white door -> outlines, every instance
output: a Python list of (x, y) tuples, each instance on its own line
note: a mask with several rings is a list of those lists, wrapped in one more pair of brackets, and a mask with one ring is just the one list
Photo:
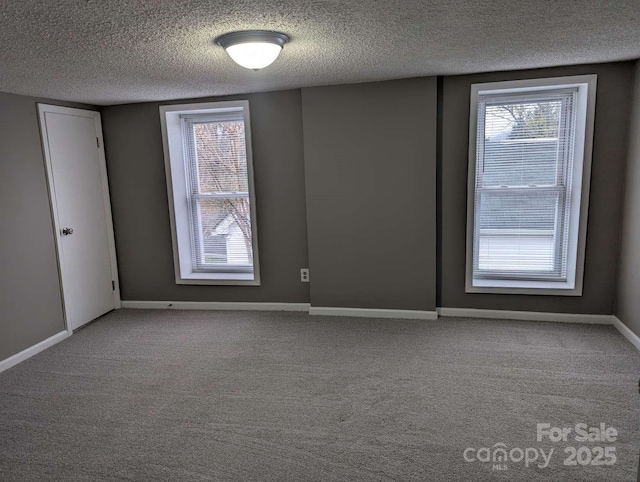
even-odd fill
[(119, 306), (119, 300), (111, 215), (102, 142), (100, 115), (96, 112), (45, 105), (39, 105), (42, 133), (57, 242), (61, 280), (67, 327), (70, 332)]

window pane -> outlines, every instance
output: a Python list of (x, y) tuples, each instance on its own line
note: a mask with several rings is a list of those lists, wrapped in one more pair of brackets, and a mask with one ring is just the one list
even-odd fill
[(244, 122), (240, 121), (226, 121), (222, 122), (194, 123), (194, 132), (197, 156), (198, 180), (199, 193), (248, 192), (248, 180)]
[(482, 191), (478, 193), (476, 214), (477, 244), (476, 248), (477, 270), (519, 273), (525, 271), (548, 273), (556, 270), (560, 257), (559, 248), (555, 234), (560, 192), (532, 190), (532, 192)]
[(581, 293), (581, 266), (585, 240), (580, 217), (580, 203), (583, 192), (582, 179), (585, 159), (581, 144), (586, 138), (586, 126), (591, 134), (590, 120), (594, 110), (593, 97), (588, 91), (595, 86), (595, 76), (565, 78), (547, 79), (475, 84), (472, 89), (469, 171), (476, 177), (469, 179), (469, 196), (466, 292), (532, 293), (539, 290), (570, 295)]
[(517, 103), (491, 104), (486, 106), (485, 121), (483, 170), (481, 173), (483, 186), (508, 186), (555, 185), (558, 178), (558, 171), (561, 167), (562, 153), (559, 148), (562, 144), (560, 125), (562, 101), (538, 101)]
[(197, 264), (200, 268), (212, 267), (212, 265), (248, 266), (253, 264), (250, 212), (249, 198), (239, 198), (237, 199), (201, 199), (197, 201), (196, 208), (199, 214), (199, 226), (202, 243), (200, 254)]

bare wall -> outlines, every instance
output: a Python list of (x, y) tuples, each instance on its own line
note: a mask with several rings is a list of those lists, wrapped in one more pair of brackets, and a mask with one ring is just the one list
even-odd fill
[[(452, 307), (604, 314), (613, 313), (617, 272), (617, 251), (628, 134), (629, 101), (632, 85), (633, 63), (629, 62), (445, 77), (441, 81), (441, 169), (436, 173), (437, 116), (436, 78), (422, 78), (298, 90), (199, 100), (203, 101), (247, 98), (251, 104), (262, 283), (260, 287), (231, 287), (175, 285), (158, 106), (162, 103), (147, 103), (107, 107), (102, 109), (123, 300), (245, 301), (310, 302), (315, 306), (433, 310), (436, 305), (436, 216), (440, 208), (441, 292), (442, 306)], [(591, 194), (586, 255), (584, 295), (580, 297), (470, 294), (464, 293), (469, 100), (471, 83), (598, 73), (598, 86)], [(299, 268), (311, 267), (311, 285), (299, 283)], [(436, 185), (442, 200), (437, 209)]]
[[(309, 285), (301, 283), (299, 269), (308, 266), (305, 208), (301, 99), (299, 90), (237, 96), (123, 105), (102, 108), (102, 113), (121, 291), (123, 300), (188, 301), (309, 302)], [(248, 98), (250, 104), (261, 280), (260, 287), (176, 285), (175, 281), (159, 110), (160, 105), (194, 102), (205, 102)]]
[(87, 108), (91, 107), (10, 94), (0, 93), (0, 225), (2, 229), (0, 240), (0, 360), (5, 359), (50, 337), (65, 330), (55, 244), (37, 110), (37, 102)]
[[(623, 187), (627, 149), (629, 106), (632, 84), (633, 63), (625, 62), (510, 72), (445, 77), (443, 82), (442, 197), (442, 306), (447, 307), (597, 314), (612, 314), (614, 305), (619, 232), (622, 206), (621, 191)], [(465, 293), (465, 249), (470, 88), (472, 83), (587, 74), (598, 74), (594, 143), (583, 297), (556, 296), (473, 294)]]
[(630, 127), (630, 140), (625, 189), (620, 250), (618, 288), (615, 315), (640, 337), (640, 60), (635, 65), (635, 76)]
[(436, 77), (373, 83), (303, 89), (304, 149), (312, 306), (422, 310), (435, 310), (436, 292)]

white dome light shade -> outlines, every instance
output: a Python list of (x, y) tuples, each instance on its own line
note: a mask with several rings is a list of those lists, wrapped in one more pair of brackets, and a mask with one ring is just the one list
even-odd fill
[(251, 42), (233, 45), (226, 48), (227, 53), (239, 65), (248, 69), (258, 70), (268, 66), (276, 60), (282, 50), (281, 46), (269, 43)]
[(241, 66), (248, 69), (257, 70), (261, 69), (269, 65), (275, 61), (279, 55), (285, 43), (289, 42), (289, 37), (282, 33), (267, 31), (243, 31), (229, 33), (222, 36), (217, 39), (217, 43), (224, 48), (232, 59)]

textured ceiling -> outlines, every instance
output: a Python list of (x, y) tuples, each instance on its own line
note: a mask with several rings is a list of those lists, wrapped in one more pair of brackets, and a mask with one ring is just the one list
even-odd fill
[[(640, 0), (274, 0), (268, 1), (226, 0), (4, 0), (0, 1), (0, 91), (97, 104), (109, 104), (194, 97), (441, 74), (454, 74), (632, 59), (640, 58)], [(289, 34), (292, 39), (274, 65), (256, 73), (234, 64), (212, 40), (222, 33), (244, 29), (272, 29)]]

